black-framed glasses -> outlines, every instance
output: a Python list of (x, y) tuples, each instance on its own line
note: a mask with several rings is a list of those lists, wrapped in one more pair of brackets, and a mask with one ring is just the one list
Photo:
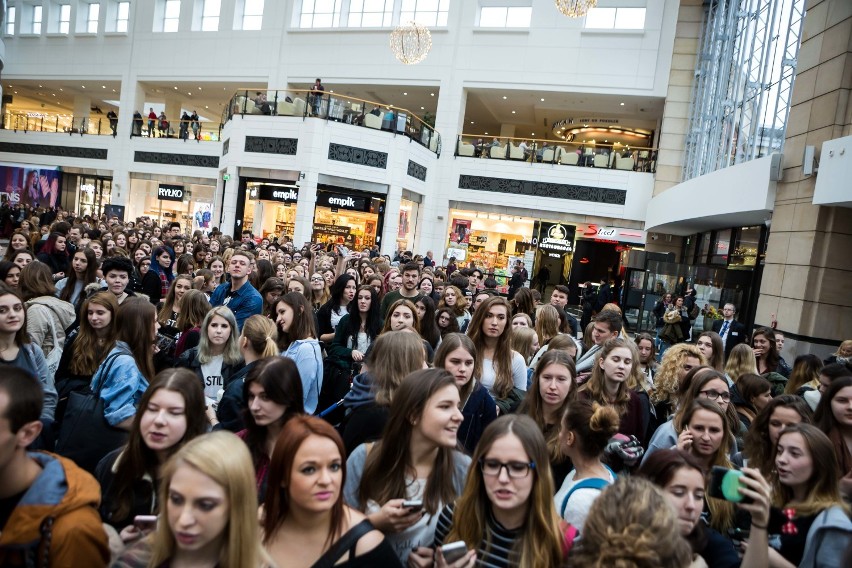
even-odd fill
[(324, 281), (324, 278), (322, 277), (311, 277), (311, 281)]
[(531, 470), (534, 470), (536, 466), (535, 462), (510, 462), (506, 463), (495, 460), (487, 459), (481, 459), (479, 463), (482, 471), (484, 475), (498, 477), (502, 469), (506, 469), (507, 473), (510, 478), (524, 478), (528, 476)]
[(730, 392), (721, 392), (714, 390), (704, 390), (699, 393), (705, 397), (710, 400), (714, 400), (720, 399), (724, 402), (729, 402), (731, 398)]

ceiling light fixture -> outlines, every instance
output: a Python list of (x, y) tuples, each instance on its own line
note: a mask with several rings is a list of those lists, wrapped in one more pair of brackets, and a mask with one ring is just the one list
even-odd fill
[(543, 98), (541, 98), (540, 101), (543, 102), (546, 100)]
[(430, 93), (430, 96), (434, 97), (435, 95), (435, 93)]
[(408, 93), (407, 92), (403, 92), (403, 95), (406, 96), (407, 96)]
[(507, 96), (503, 96), (502, 98), (503, 100), (507, 100)]
[(625, 106), (625, 104), (626, 103), (622, 102), (621, 101), (620, 106)]
[(391, 33), (389, 42), (390, 48), (395, 57), (402, 63), (408, 65), (413, 65), (421, 62), (427, 57), (431, 49), (432, 43), (431, 33), (426, 27), (412, 21), (405, 24), (397, 26)]
[(512, 114), (516, 114), (516, 111), (513, 110), (512, 112), (511, 110)]
[(570, 18), (580, 18), (585, 16), (591, 8), (595, 7), (597, 3), (597, 0), (555, 0), (555, 6), (562, 14)]

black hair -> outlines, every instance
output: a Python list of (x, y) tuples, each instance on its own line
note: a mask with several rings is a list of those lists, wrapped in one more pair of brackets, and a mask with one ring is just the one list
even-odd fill
[(121, 257), (107, 257), (103, 262), (101, 269), (102, 273), (105, 275), (112, 271), (126, 272), (129, 278), (132, 275), (134, 270), (132, 262), (129, 258)]
[(7, 403), (3, 418), (8, 419), (10, 430), (13, 434), (18, 432), (24, 425), (39, 420), (42, 411), (44, 396), (44, 391), (40, 382), (37, 378), (21, 368), (5, 365), (4, 371), (0, 375), (0, 392), (6, 392)]

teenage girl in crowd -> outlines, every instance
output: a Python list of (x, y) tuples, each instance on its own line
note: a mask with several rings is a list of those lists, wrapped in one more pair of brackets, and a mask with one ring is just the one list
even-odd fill
[(527, 387), (526, 365), (523, 356), (510, 348), (511, 330), (509, 323), (509, 302), (502, 297), (493, 297), (482, 302), (475, 312), (470, 324), (468, 334), (476, 347), (477, 361), (477, 368), (481, 369), (480, 380), (498, 404), (501, 413), (507, 413), (514, 410), (520, 404)]
[(329, 286), (326, 283), (324, 276), (319, 272), (314, 272), (311, 276), (309, 282), (309, 287), (311, 292), (310, 299), (312, 305), (315, 312), (328, 302), (331, 297)]
[[(472, 565), (527, 568), (562, 565), (573, 531), (559, 521), (553, 503), (554, 486), (548, 469), (549, 452), (541, 431), (529, 417), (521, 415), (509, 415), (497, 419), (487, 427), (478, 445), (460, 499), (444, 507), (438, 518), (434, 541), (436, 566), (447, 566), (439, 547), (452, 542), (463, 541), (468, 549), (464, 559), (451, 566), (468, 566)], [(431, 566), (433, 549), (420, 547), (411, 552), (414, 566)]]
[(834, 448), (842, 485), (843, 494), (852, 496), (852, 452), (850, 448), (850, 440), (852, 440), (852, 377), (841, 377), (833, 382), (821, 399), (815, 414), (815, 423), (830, 439)]
[(281, 355), (294, 361), (301, 379), (304, 411), (312, 415), (317, 409), (319, 394), (322, 386), (323, 370), (323, 361), (320, 345), (316, 335), (313, 312), (305, 296), (294, 292), (289, 292), (280, 298), (276, 305), (277, 323), (279, 330), (279, 346), (282, 350)]
[(174, 256), (172, 250), (163, 246), (158, 246), (152, 253), (150, 266), (142, 281), (142, 293), (150, 298), (151, 303), (157, 305), (161, 299), (167, 296), (169, 292), (171, 283), (174, 278), (172, 267), (174, 260)]
[(706, 359), (708, 366), (720, 372), (724, 372), (724, 345), (720, 336), (716, 332), (710, 331), (705, 331), (700, 335), (696, 341), (696, 345)]
[(70, 303), (77, 309), (85, 296), (82, 292), (88, 284), (100, 283), (100, 279), (97, 277), (98, 263), (93, 250), (86, 248), (74, 252), (68, 276), (56, 282), (56, 288), (59, 299)]
[(191, 566), (201, 568), (260, 568), (268, 564), (261, 545), (257, 519), (258, 501), (254, 490), (251, 460), (243, 444), (232, 433), (218, 432), (197, 438), (189, 442), (170, 458), (163, 468), (158, 498), (161, 505), (161, 517), (153, 534), (125, 550), (112, 566), (119, 568), (166, 567)]
[(201, 324), (198, 345), (190, 348), (183, 352), (174, 366), (188, 369), (194, 372), (203, 386), (205, 398), (212, 402), (219, 399), (220, 390), (225, 389), (230, 382), (232, 376), (240, 370), (243, 365), (243, 360), (240, 353), (237, 334), (238, 330), (236, 320), (232, 311), (227, 306), (216, 306), (207, 312)]
[(419, 331), (421, 322), (415, 305), (409, 300), (403, 298), (393, 302), (390, 306), (380, 334), (382, 334), (392, 331), (397, 331), (408, 330), (415, 333), (421, 339), (426, 356), (427, 362), (431, 363), (434, 357), (434, 351), (430, 343), (420, 336)]
[(133, 524), (134, 516), (155, 514), (158, 509), (156, 498), (160, 466), (185, 443), (206, 431), (203, 392), (197, 378), (188, 370), (170, 369), (159, 373), (140, 399), (139, 410), (134, 418), (127, 444), (106, 455), (98, 465), (95, 474), (101, 486), (102, 497), (100, 510), (103, 521), (121, 532), (122, 540), (131, 541), (142, 535)]
[(436, 321), (435, 314), (435, 304), (431, 297), (427, 296), (421, 296), (416, 300), (415, 305), (419, 321), (419, 332), (422, 338), (427, 341), (433, 350), (437, 349), (441, 341), (441, 334)]
[(457, 320), (452, 311), (448, 308), (438, 308), (435, 315), (436, 323), (441, 334), (442, 338), (451, 333), (457, 333), (461, 330), (458, 325)]
[(760, 471), (763, 476), (769, 479), (774, 469), (774, 458), (775, 446), (781, 431), (788, 426), (801, 423), (813, 424), (813, 414), (807, 404), (799, 397), (792, 395), (781, 395), (772, 399), (756, 416), (744, 438), (744, 450), (732, 456), (731, 461), (740, 468), (747, 465)]
[[(562, 417), (571, 401), (576, 398), (576, 372), (573, 359), (564, 352), (557, 350), (549, 350), (541, 358), (532, 379), (531, 387), (517, 413), (530, 416), (545, 436), (549, 457), (549, 462), (555, 487), (561, 487), (563, 481), (572, 469), (572, 463), (563, 452), (559, 439), (559, 432)], [(545, 467), (542, 462), (539, 467)]]
[(751, 343), (757, 363), (758, 374), (762, 375), (773, 383), (773, 394), (780, 394), (782, 393), (788, 377), (783, 373), (784, 370), (779, 366), (780, 358), (777, 349), (776, 337), (774, 331), (770, 328), (763, 327), (756, 330), (753, 334)]
[(258, 494), (262, 500), (267, 490), (267, 477), (270, 460), (277, 439), (285, 423), (294, 416), (304, 413), (301, 381), (296, 367), (292, 360), (279, 357), (271, 357), (258, 362), (244, 379), (243, 396), (246, 402), (245, 429), (236, 434), (245, 441), (251, 455), (251, 462), (254, 466)]
[(164, 300), (158, 304), (158, 319), (161, 334), (175, 341), (180, 332), (177, 325), (177, 321), (181, 313), (182, 305), (182, 301), (184, 294), (192, 289), (192, 279), (187, 275), (179, 275), (173, 279)]
[(177, 316), (176, 327), (179, 332), (177, 338), (173, 360), (179, 357), (188, 349), (198, 346), (201, 338), (201, 328), (205, 318), (211, 309), (207, 296), (199, 290), (188, 290), (181, 301), (181, 313)]
[(496, 404), (484, 386), (475, 378), (477, 374), (475, 366), (476, 358), (476, 350), (470, 338), (460, 333), (453, 333), (445, 336), (435, 355), (434, 367), (447, 370), (455, 379), (460, 392), (461, 408), (464, 419), (458, 431), (458, 439), (468, 454), (472, 454), (486, 427), (497, 417)]
[(796, 394), (802, 397), (805, 392), (817, 390), (819, 387), (819, 376), (824, 364), (817, 355), (811, 354), (806, 354), (796, 357), (792, 370), (791, 375), (784, 390), (785, 394)]
[(350, 304), (355, 298), (358, 286), (354, 276), (347, 274), (341, 274), (335, 281), (330, 290), (330, 299), (317, 310), (317, 316), (319, 339), (326, 343), (330, 343), (334, 338), (335, 331), (342, 318), (348, 314)]
[[(347, 504), (366, 513), (373, 526), (383, 531), (401, 561), (405, 563), (413, 549), (432, 546), (440, 509), (455, 500), (462, 492), (471, 459), (456, 450), (458, 428), (462, 421), (459, 392), (453, 377), (443, 369), (429, 369), (415, 372), (406, 377), (395, 393), (383, 439), (375, 444), (362, 444), (351, 453), (347, 461), (348, 474), (344, 491)], [(421, 501), (421, 506), (403, 507), (405, 499)]]
[(346, 477), (346, 465), (342, 440), (332, 426), (317, 417), (297, 416), (288, 421), (277, 441), (269, 469), (269, 483), (281, 490), (267, 492), (262, 515), (263, 544), (277, 566), (315, 566), (317, 562), (326, 562), (342, 568), (351, 568), (380, 566), (393, 568), (402, 565), (382, 533), (374, 528), (363, 514), (346, 505), (343, 500), (343, 489)]
[(559, 486), (554, 499), (558, 514), (582, 533), (588, 510), (604, 488), (615, 481), (617, 475), (601, 461), (605, 448), (612, 436), (616, 434), (620, 421), (617, 413), (613, 408), (586, 400), (569, 401), (562, 418), (559, 439), (560, 448), (563, 454), (574, 467)]
[(736, 387), (738, 395), (736, 404), (732, 396), (731, 404), (735, 404), (737, 415), (745, 430), (747, 430), (759, 411), (772, 399), (772, 395), (771, 391), (772, 387), (771, 383), (760, 375), (752, 374), (747, 374), (740, 377)]
[(468, 304), (467, 299), (460, 289), (455, 286), (450, 285), (445, 287), (442, 297), (437, 308), (447, 308), (456, 318), (459, 329), (465, 329), (465, 325), (471, 321), (471, 315), (467, 310)]
[(5, 261), (0, 261), (0, 282), (2, 282), (12, 289), (17, 290), (19, 282), (21, 270), (18, 266), (11, 262), (3, 260)]

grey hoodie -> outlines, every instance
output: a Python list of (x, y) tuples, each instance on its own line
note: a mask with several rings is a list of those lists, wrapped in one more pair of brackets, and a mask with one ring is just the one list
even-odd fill
[(838, 506), (833, 506), (821, 512), (815, 519), (808, 532), (804, 554), (798, 568), (840, 568), (852, 533), (852, 523), (843, 510)]
[(357, 408), (374, 402), (374, 394), (372, 390), (372, 378), (365, 372), (354, 376), (350, 391), (345, 395), (343, 404), (347, 411), (351, 411)]
[(74, 307), (69, 303), (52, 296), (41, 296), (25, 302), (27, 310), (27, 331), (32, 341), (41, 347), (46, 358), (54, 348), (52, 325), (55, 332), (59, 349), (63, 348), (66, 336), (65, 331), (75, 320), (76, 316)]

